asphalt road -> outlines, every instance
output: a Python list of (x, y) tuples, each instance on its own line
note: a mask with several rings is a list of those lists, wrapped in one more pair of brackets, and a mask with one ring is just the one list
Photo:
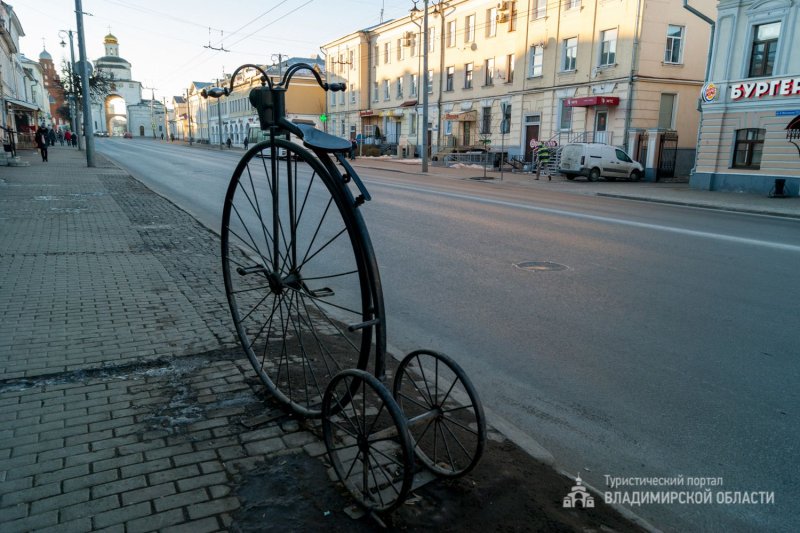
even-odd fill
[[(798, 524), (793, 501), (799, 487), (797, 477), (800, 344), (797, 334), (800, 221), (552, 192), (511, 186), (376, 171), (364, 176), (374, 200), (362, 207), (381, 267), (387, 310), (389, 343), (400, 353), (424, 346), (449, 353), (461, 363), (477, 386), (485, 405), (551, 450), (558, 464), (601, 490), (667, 494), (671, 491), (712, 492), (713, 503), (652, 504), (634, 507), (634, 511), (662, 529), (680, 531), (794, 530)], [(140, 140), (98, 139), (97, 147), (158, 193), (166, 196), (217, 232), (225, 187), (241, 152), (220, 152)], [(774, 503), (725, 503), (725, 492), (732, 493), (774, 493)], [(527, 271), (514, 265), (526, 261), (547, 261), (566, 267), (555, 271)], [(649, 479), (645, 484), (611, 489), (608, 477)], [(688, 485), (688, 478), (721, 478), (723, 486)], [(683, 479), (684, 486), (650, 485), (653, 478)]]

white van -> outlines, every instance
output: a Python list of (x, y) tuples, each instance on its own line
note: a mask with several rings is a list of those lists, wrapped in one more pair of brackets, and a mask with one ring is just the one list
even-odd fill
[(561, 153), (559, 171), (571, 180), (580, 175), (587, 177), (589, 181), (597, 181), (601, 176), (610, 182), (619, 178), (623, 178), (637, 181), (641, 179), (644, 169), (642, 165), (634, 160), (623, 150), (610, 145), (595, 143), (570, 143), (563, 146)]

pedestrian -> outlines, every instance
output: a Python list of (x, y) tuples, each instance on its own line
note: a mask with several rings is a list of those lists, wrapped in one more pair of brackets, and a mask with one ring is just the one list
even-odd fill
[(163, 142), (164, 138), (164, 134), (162, 131), (161, 135), (161, 139)]
[(230, 137), (228, 137), (226, 141), (226, 144), (229, 149), (231, 149), (232, 141)]
[(357, 159), (356, 158), (356, 154), (358, 146), (356, 141), (355, 139), (351, 139), (350, 159), (353, 160)]
[[(547, 166), (549, 162), (550, 156), (550, 150), (548, 144), (543, 142), (539, 147), (537, 154), (538, 160), (536, 180), (539, 180), (542, 168)], [(548, 170), (548, 180), (551, 181), (551, 176)]]
[(64, 135), (62, 131), (62, 130), (59, 129), (57, 135), (57, 136), (60, 146), (63, 146), (64, 144)]
[(71, 137), (72, 135), (70, 131), (69, 130), (65, 130), (67, 131), (64, 134), (64, 138), (68, 147), (71, 143)]
[(73, 133), (72, 136), (71, 141), (72, 139), (72, 145), (73, 147), (77, 147), (78, 143), (78, 137), (77, 133)]
[(40, 151), (43, 163), (48, 161), (48, 144), (49, 142), (47, 129), (41, 125), (36, 131), (35, 136), (35, 140), (36, 144)]
[(247, 150), (249, 144), (249, 140), (248, 137), (245, 137), (243, 143), (244, 149)]
[(48, 137), (49, 143), (51, 146), (55, 146), (56, 139), (57, 139), (55, 131), (53, 128), (49, 128), (51, 129), (48, 129)]

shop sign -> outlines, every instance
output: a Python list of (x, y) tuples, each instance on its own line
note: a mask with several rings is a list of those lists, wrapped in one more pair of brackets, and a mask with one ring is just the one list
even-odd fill
[(800, 109), (796, 109), (792, 110), (780, 110), (776, 111), (775, 115), (778, 116), (793, 116), (800, 115)]
[(359, 112), (359, 116), (362, 117), (372, 116), (375, 114), (374, 110), (364, 110)]
[(717, 86), (713, 83), (709, 83), (704, 85), (702, 89), (701, 96), (704, 102), (710, 102), (716, 99), (718, 92)]
[(756, 82), (744, 82), (731, 86), (731, 99), (735, 100), (759, 98), (766, 96), (800, 96), (800, 78), (782, 78), (782, 79), (758, 81)]

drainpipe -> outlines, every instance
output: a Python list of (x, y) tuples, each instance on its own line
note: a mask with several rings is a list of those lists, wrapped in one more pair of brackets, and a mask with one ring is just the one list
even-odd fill
[(694, 8), (688, 5), (688, 0), (683, 0), (683, 6), (684, 8), (710, 25), (710, 44), (707, 59), (707, 63), (705, 75), (705, 79), (707, 82), (710, 74), (710, 67), (712, 55), (712, 47), (715, 35), (715, 21), (705, 15)]
[(637, 68), (639, 42), (640, 22), (642, 7), (642, 0), (637, 0), (637, 11), (634, 32), (633, 51), (632, 53), (631, 68), (629, 76), (629, 83), (624, 132), (624, 136), (623, 148), (627, 153), (629, 150), (629, 132), (632, 121), (633, 95), (635, 73)]
[[(715, 21), (705, 15), (694, 8), (688, 5), (688, 0), (683, 0), (683, 7), (696, 16), (710, 25), (710, 35), (706, 68), (704, 81), (708, 82), (710, 73), (713, 45), (715, 37)], [(700, 113), (700, 120), (698, 125), (696, 146), (697, 148), (694, 167), (691, 172), (692, 176), (694, 174), (697, 168), (698, 153), (700, 149), (701, 134), (703, 123), (702, 103), (699, 98), (697, 108)]]

